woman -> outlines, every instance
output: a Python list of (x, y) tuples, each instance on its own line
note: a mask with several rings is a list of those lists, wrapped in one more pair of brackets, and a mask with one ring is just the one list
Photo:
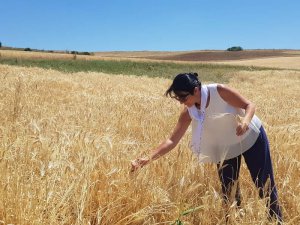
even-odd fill
[(225, 202), (229, 202), (232, 191), (239, 207), (241, 202), (238, 180), (241, 161), (241, 156), (243, 156), (251, 175), (252, 179), (259, 191), (260, 197), (269, 196), (270, 200), (268, 205), (269, 209), (269, 216), (274, 217), (282, 222), (282, 216), (278, 201), (277, 192), (274, 179), (268, 141), (266, 134), (260, 120), (255, 114), (255, 105), (232, 89), (220, 84), (202, 85), (198, 78), (198, 73), (185, 73), (183, 74), (178, 74), (174, 79), (172, 84), (164, 95), (174, 98), (186, 106), (183, 110), (179, 118), (174, 130), (169, 139), (166, 140), (155, 149), (149, 158), (141, 158), (137, 159), (132, 162), (132, 172), (137, 169), (162, 156), (174, 148), (178, 143), (185, 133), (190, 124), (192, 123), (192, 137), (191, 146), (192, 150), (198, 157), (200, 162), (216, 162), (219, 176), (222, 186), (222, 190)]

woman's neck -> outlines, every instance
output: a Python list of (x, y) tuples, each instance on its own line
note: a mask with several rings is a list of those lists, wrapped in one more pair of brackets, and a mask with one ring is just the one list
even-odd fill
[(196, 108), (200, 109), (201, 105), (201, 92), (199, 89), (199, 93), (196, 97), (196, 101), (195, 104)]

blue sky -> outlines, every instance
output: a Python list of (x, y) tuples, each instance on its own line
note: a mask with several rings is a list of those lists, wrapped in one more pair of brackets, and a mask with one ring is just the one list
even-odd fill
[(0, 3), (0, 41), (4, 46), (25, 47), (50, 50), (105, 51), (130, 51), (148, 50), (171, 51), (217, 49), (225, 49), (232, 46), (240, 46), (246, 49), (300, 49), (300, 0), (222, 0), (216, 1), (210, 0), (99, 0), (7, 0)]

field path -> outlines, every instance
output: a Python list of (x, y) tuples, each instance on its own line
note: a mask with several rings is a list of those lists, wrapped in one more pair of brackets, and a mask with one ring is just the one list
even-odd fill
[(268, 67), (284, 69), (293, 69), (300, 70), (300, 57), (274, 57), (270, 58), (265, 58), (255, 59), (245, 60), (229, 61), (225, 61), (215, 62), (218, 64), (225, 64), (236, 65), (251, 66)]

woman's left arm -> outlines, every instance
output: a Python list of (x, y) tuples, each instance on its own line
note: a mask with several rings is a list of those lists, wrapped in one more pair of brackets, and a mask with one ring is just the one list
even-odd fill
[(254, 115), (255, 111), (255, 105), (247, 99), (245, 98), (235, 90), (231, 88), (227, 87), (223, 85), (218, 85), (217, 88), (219, 94), (223, 100), (234, 107), (241, 108), (245, 110), (245, 115), (240, 123), (239, 122), (236, 130), (236, 134), (239, 136), (242, 135), (249, 129), (249, 125)]

